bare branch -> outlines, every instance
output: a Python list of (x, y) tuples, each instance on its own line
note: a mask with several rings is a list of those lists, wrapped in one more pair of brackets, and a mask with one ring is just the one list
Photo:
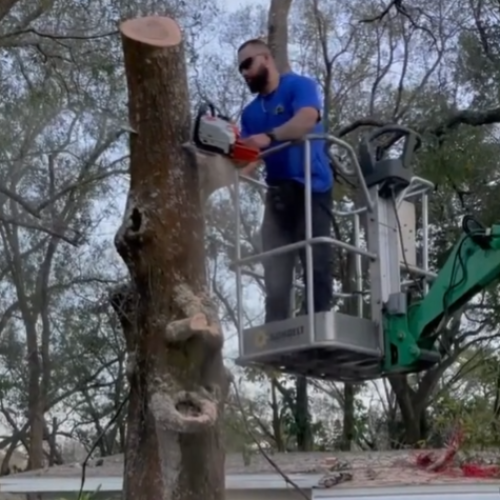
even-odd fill
[(36, 218), (40, 218), (39, 210), (33, 207), (28, 203), (21, 198), (18, 194), (8, 189), (0, 184), (0, 192), (18, 204), (23, 208), (31, 215)]
[[(11, 32), (3, 35), (0, 38), (0, 45), (5, 40), (28, 34), (32, 34), (38, 37), (54, 40), (78, 40), (82, 41), (95, 40), (118, 35), (118, 30), (92, 35), (61, 34), (43, 33), (33, 28), (29, 28)], [(33, 39), (32, 45), (38, 42)], [(0, 15), (1, 17), (1, 10)]]
[(439, 125), (430, 130), (429, 132), (439, 138), (440, 138), (448, 132), (456, 128), (461, 124), (478, 127), (479, 126), (489, 125), (497, 123), (500, 123), (500, 107), (496, 107), (488, 110), (479, 111), (469, 110), (461, 110), (450, 116)]
[[(461, 110), (451, 115), (438, 125), (434, 127), (417, 129), (418, 133), (434, 136), (440, 139), (450, 131), (455, 129), (463, 124), (476, 127), (500, 123), (500, 107), (496, 107), (488, 110)], [(353, 132), (362, 127), (381, 127), (388, 124), (379, 120), (368, 118), (364, 118), (355, 121), (350, 124), (339, 129), (336, 134), (339, 138)]]
[(350, 124), (339, 129), (335, 134), (336, 136), (341, 137), (353, 132), (360, 128), (365, 127), (381, 127), (387, 124), (386, 123), (376, 119), (368, 118), (364, 118), (355, 121)]
[[(57, 226), (49, 227), (39, 223), (23, 221), (18, 218), (5, 216), (0, 214), (0, 222), (11, 225), (39, 231), (61, 239), (74, 246), (78, 246), (82, 243), (81, 234), (76, 231), (69, 228), (57, 228)], [(72, 235), (64, 234), (67, 232), (72, 232)]]
[(402, 0), (391, 0), (384, 9), (383, 9), (381, 13), (375, 16), (368, 18), (363, 19), (358, 22), (363, 23), (370, 23), (379, 22), (383, 20), (387, 16), (388, 16), (391, 10), (395, 9), (397, 13), (404, 15), (406, 17), (408, 17), (408, 13), (406, 9), (402, 4)]
[(389, 4), (385, 7), (381, 13), (373, 17), (363, 19), (358, 22), (363, 23), (371, 23), (378, 22), (382, 20), (388, 15), (392, 8), (396, 8), (396, 9), (400, 8), (402, 1), (403, 0), (391, 0)]

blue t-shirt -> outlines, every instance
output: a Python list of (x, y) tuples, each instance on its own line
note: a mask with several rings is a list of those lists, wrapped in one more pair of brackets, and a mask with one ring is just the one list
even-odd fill
[[(290, 72), (281, 76), (278, 88), (270, 94), (265, 96), (258, 96), (244, 108), (241, 119), (241, 129), (242, 137), (269, 132), (273, 129), (282, 125), (291, 119), (301, 108), (312, 107), (322, 111), (321, 102), (316, 82), (310, 78)], [(304, 142), (271, 154), (264, 158), (266, 169), (266, 183), (271, 184), (281, 181), (293, 179), (301, 183), (305, 182), (304, 167)], [(333, 184), (333, 174), (325, 148), (325, 140), (311, 141), (311, 153), (312, 191), (317, 192), (324, 192), (330, 190)], [(311, 133), (320, 134), (324, 133), (323, 123), (319, 121)], [(276, 146), (278, 142), (273, 142), (270, 147)]]

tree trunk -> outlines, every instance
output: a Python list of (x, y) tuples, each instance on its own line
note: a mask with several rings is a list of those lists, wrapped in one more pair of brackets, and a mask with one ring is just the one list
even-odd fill
[[(289, 14), (293, 0), (271, 0), (268, 16), (267, 35), (267, 42), (274, 58), (278, 69), (281, 73), (285, 73), (291, 70), (289, 61), (288, 50), (288, 20)], [(296, 435), (297, 447), (299, 451), (308, 451), (312, 449), (314, 440), (310, 417), (307, 385), (307, 378), (299, 376), (296, 380), (296, 393), (295, 400), (291, 406), (293, 412), (296, 425)]]
[(190, 120), (188, 86), (180, 29), (173, 20), (159, 16), (125, 21), (120, 27), (129, 95), (129, 116), (134, 133), (130, 140), (130, 187), (124, 220), (115, 237), (115, 244), (131, 275), (131, 286), (114, 294), (112, 303), (120, 318), (126, 339), (129, 361), (130, 394), (125, 455), (124, 498), (131, 500), (151, 499), (174, 500), (223, 500), (225, 492), (224, 455), (221, 418), (229, 380), (222, 358), (223, 338), (215, 307), (205, 293), (204, 225), (198, 189), (198, 173), (182, 146), (190, 137)]
[(268, 37), (267, 42), (275, 60), (279, 71), (283, 73), (290, 71), (290, 66), (288, 54), (288, 18), (292, 0), (271, 0), (268, 16)]
[(28, 358), (29, 367), (28, 408), (28, 419), (30, 423), (29, 431), (28, 470), (41, 469), (44, 464), (43, 439), (44, 421), (44, 403), (41, 382), (41, 378), (42, 370), (39, 349), (37, 343), (37, 335), (36, 328), (31, 318), (25, 317), (25, 322), (27, 330), (28, 346), (29, 353)]
[(342, 436), (340, 447), (341, 451), (351, 451), (352, 445), (354, 439), (355, 425), (356, 423), (354, 407), (355, 401), (355, 388), (354, 384), (345, 382), (344, 385), (344, 402), (343, 406), (344, 413), (343, 417)]
[(296, 379), (296, 398), (294, 415), (296, 423), (296, 430), (297, 447), (298, 451), (305, 452), (312, 451), (313, 447), (313, 432), (311, 426), (311, 421), (309, 409), (308, 390), (307, 391), (308, 385), (307, 378), (301, 376)]
[[(355, 433), (356, 418), (355, 411), (355, 404), (357, 388), (353, 383), (345, 383), (344, 384), (343, 412), (344, 412), (343, 418), (342, 435), (340, 446), (341, 451), (351, 451)], [(350, 253), (345, 256), (345, 260), (339, 257), (339, 262), (344, 261), (347, 272), (343, 272), (343, 265), (340, 272), (343, 293), (352, 293), (357, 291), (355, 259), (355, 255)], [(353, 316), (364, 317), (364, 310), (358, 310), (357, 298), (354, 296), (346, 299), (341, 309), (343, 313)], [(354, 227), (350, 239), (351, 244), (355, 244), (354, 235)]]
[(283, 437), (282, 426), (282, 421), (277, 395), (277, 390), (275, 378), (271, 378), (271, 400), (272, 422), (272, 427), (275, 444), (276, 451), (285, 453), (286, 449)]
[(420, 422), (421, 411), (415, 408), (412, 390), (408, 383), (406, 375), (394, 375), (389, 378), (393, 390), (401, 413), (401, 417), (404, 428), (404, 435), (401, 443), (393, 443), (398, 446), (405, 445), (414, 446), (422, 439), (421, 433)]

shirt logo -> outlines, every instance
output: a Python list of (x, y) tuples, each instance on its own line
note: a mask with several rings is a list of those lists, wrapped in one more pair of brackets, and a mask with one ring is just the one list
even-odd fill
[(279, 104), (281, 105), (276, 106), (275, 110), (274, 111), (274, 115), (279, 115), (283, 113), (284, 113), (284, 109), (283, 105)]

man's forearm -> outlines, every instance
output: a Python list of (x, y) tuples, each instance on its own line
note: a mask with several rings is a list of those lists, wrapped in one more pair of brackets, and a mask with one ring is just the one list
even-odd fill
[(287, 122), (279, 127), (275, 128), (272, 132), (278, 141), (287, 141), (300, 139), (312, 131), (316, 125), (318, 117), (309, 110), (304, 109), (298, 112)]

